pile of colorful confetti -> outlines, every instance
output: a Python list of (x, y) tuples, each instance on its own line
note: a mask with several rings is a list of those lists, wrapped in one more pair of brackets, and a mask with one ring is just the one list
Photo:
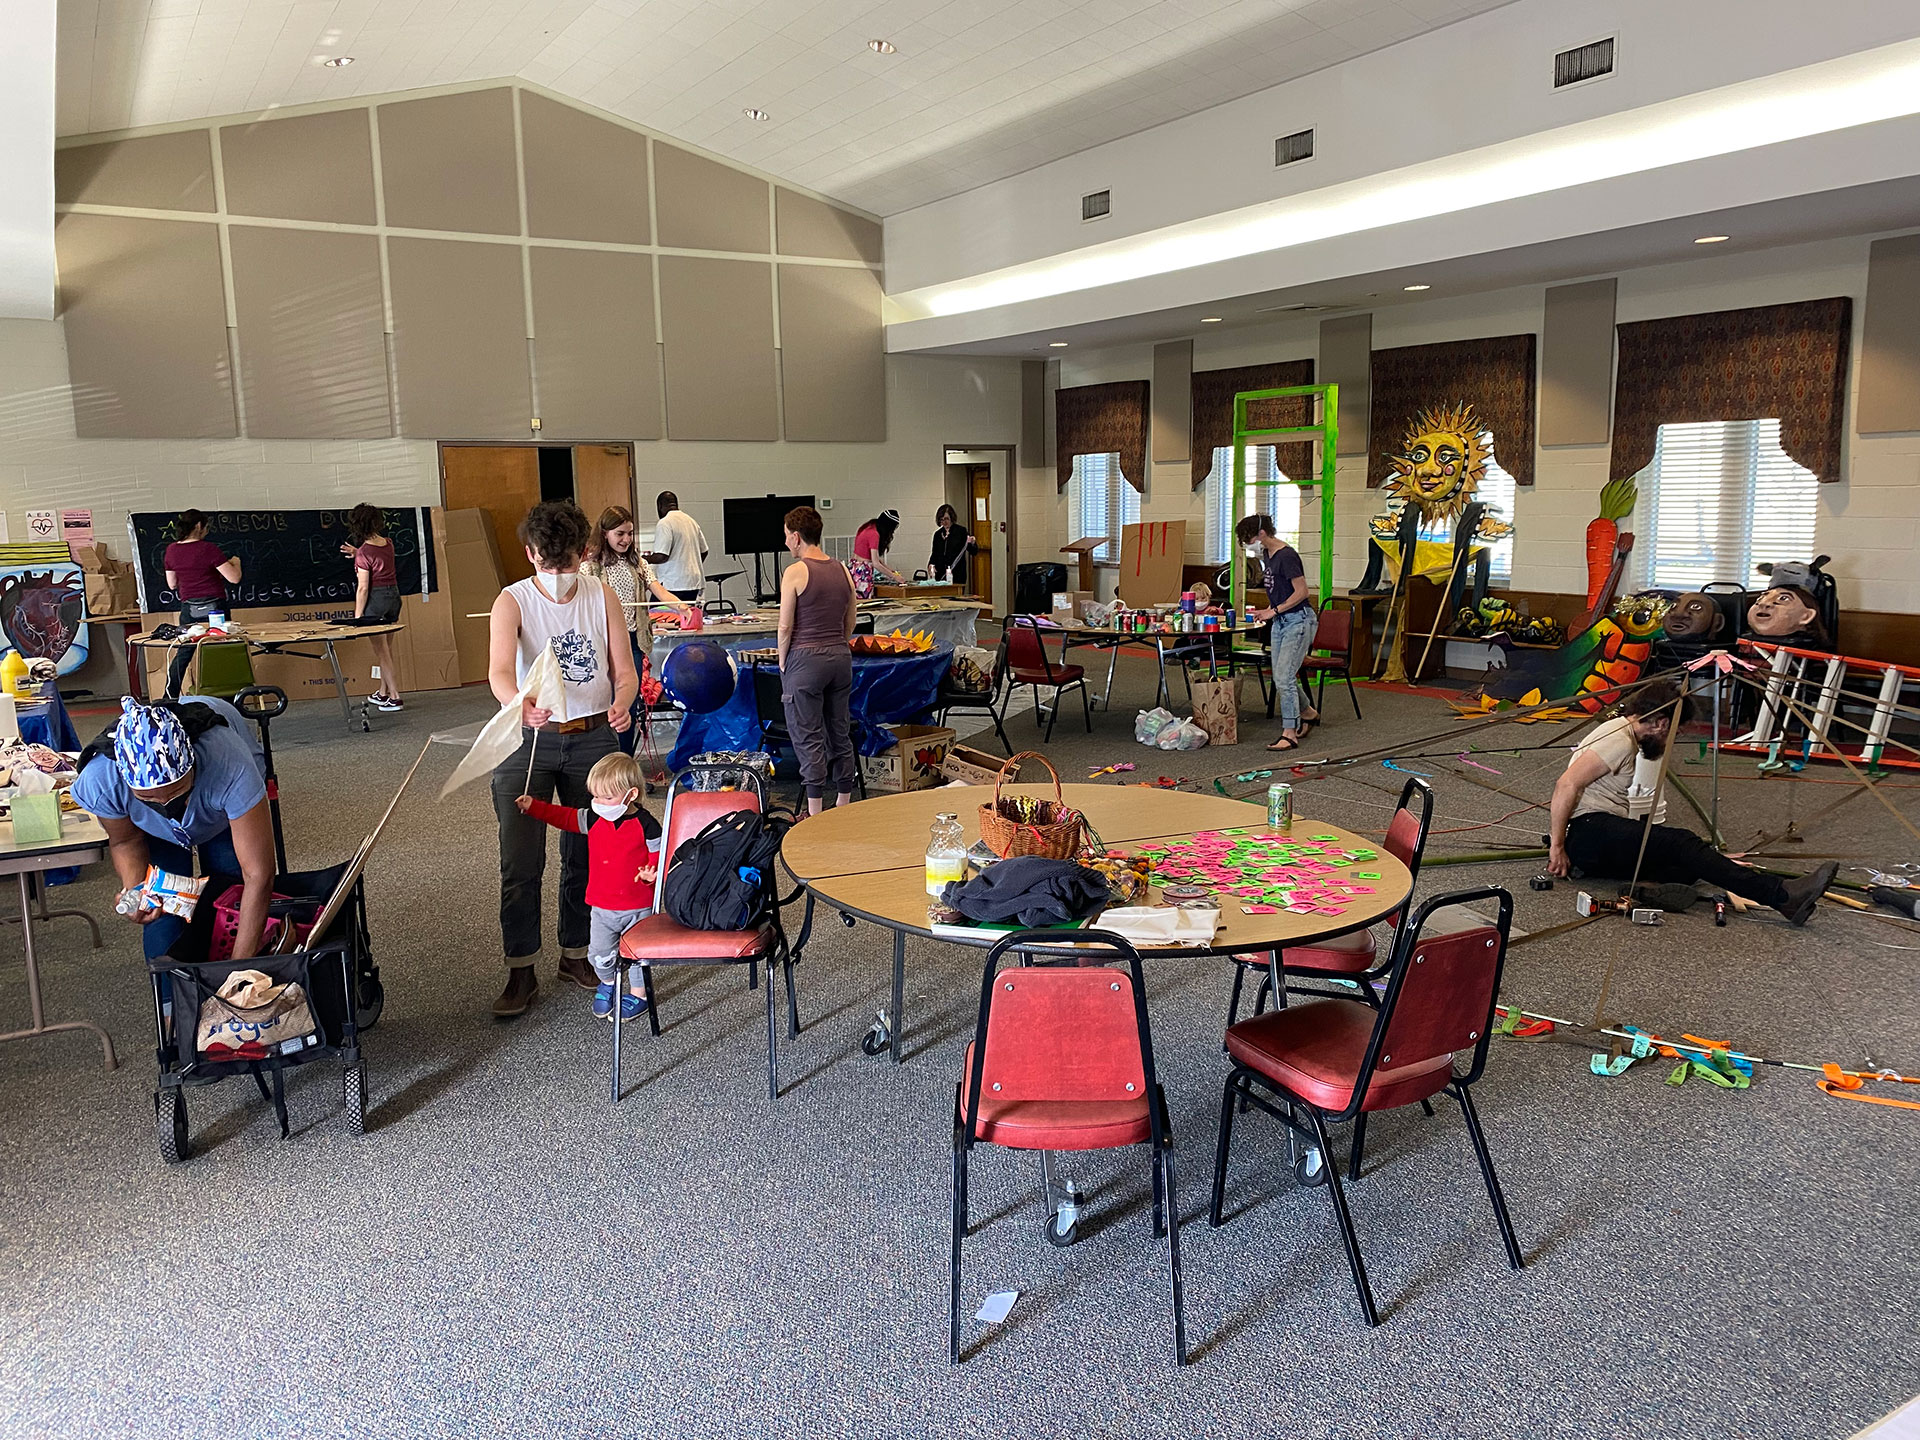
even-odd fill
[(1379, 858), (1375, 850), (1343, 847), (1332, 834), (1305, 834), (1259, 827), (1199, 832), (1190, 840), (1140, 848), (1135, 855), (1153, 862), (1153, 881), (1160, 886), (1198, 887), (1212, 893), (1223, 904), (1234, 900), (1246, 914), (1296, 913), (1342, 916), (1354, 898), (1375, 893), (1371, 883), (1383, 878), (1379, 871), (1351, 868)]

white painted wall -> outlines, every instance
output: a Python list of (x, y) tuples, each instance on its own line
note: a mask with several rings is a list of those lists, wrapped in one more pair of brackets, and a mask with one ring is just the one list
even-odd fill
[[(76, 439), (62, 322), (0, 319), (0, 505), (15, 539), (24, 534), (24, 512), (31, 508), (92, 507), (97, 532), (121, 559), (128, 555), (127, 514), (185, 508), (325, 508), (367, 501), (391, 505), (437, 505), (441, 497), (436, 445), (423, 441), (161, 440)], [(883, 508), (898, 508), (908, 549), (930, 535), (944, 485), (944, 446), (953, 440), (1012, 444), (1019, 438), (1021, 391), (1016, 360), (904, 356), (887, 359), (889, 439), (879, 444), (833, 444), (636, 441), (636, 491), (645, 515), (657, 490), (672, 488), (718, 546), (724, 496), (809, 492), (833, 498), (827, 533), (850, 535), (860, 522)], [(116, 672), (102, 659), (91, 661), (77, 683), (104, 687)], [(748, 589), (736, 580), (727, 591), (738, 600)]]
[(47, 318), (53, 313), (55, 267), (52, 224), (55, 103), (56, 0), (10, 0), (0, 20), (0, 184), (0, 316)]
[[(896, 294), (1227, 210), (1299, 193), (1879, 46), (1920, 34), (1920, 9), (1886, 0), (1833, 0), (1815, 7), (1795, 0), (1521, 0), (1457, 24), (885, 220), (888, 291)], [(1555, 93), (1550, 84), (1554, 53), (1610, 34), (1618, 37), (1616, 74)], [(1309, 126), (1317, 132), (1313, 159), (1284, 169), (1273, 166), (1274, 138)], [(1093, 223), (1079, 220), (1079, 196), (1105, 188), (1112, 190), (1113, 213)]]
[[(1920, 434), (1862, 437), (1851, 434), (1851, 393), (1844, 481), (1820, 487), (1819, 549), (1831, 555), (1845, 608), (1920, 614), (1920, 568), (1913, 563), (1920, 524)], [(1849, 374), (1857, 385), (1857, 353), (1864, 303), (1869, 239), (1860, 237), (1627, 272), (1619, 277), (1618, 318), (1621, 322), (1842, 295), (1854, 298), (1855, 362)], [(1543, 448), (1537, 452), (1535, 486), (1518, 490), (1513, 588), (1569, 594), (1585, 592), (1584, 538), (1609, 470), (1609, 446)], [(1539, 330), (1543, 320), (1544, 286), (1527, 287), (1384, 309), (1373, 315), (1375, 349)], [(1316, 355), (1318, 319), (1296, 316), (1266, 326), (1221, 332), (1210, 328), (1195, 336), (1194, 367), (1211, 369)], [(1336, 489), (1335, 588), (1356, 584), (1364, 568), (1366, 520), (1380, 507), (1379, 493), (1365, 489), (1365, 460), (1357, 457), (1340, 461)], [(1143, 518), (1189, 520), (1189, 559), (1198, 562), (1206, 492), (1190, 490), (1187, 465), (1154, 464), (1142, 505)], [(1061, 361), (1063, 386), (1151, 377), (1151, 346), (1075, 351)], [(1070, 536), (1065, 494), (1048, 506), (1034, 505), (1035, 524), (1043, 510), (1056, 546)]]

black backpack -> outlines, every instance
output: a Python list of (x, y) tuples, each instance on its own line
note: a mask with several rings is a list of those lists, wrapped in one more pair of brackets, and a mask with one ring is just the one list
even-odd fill
[(776, 891), (774, 867), (791, 818), (741, 809), (722, 816), (680, 845), (669, 862), (661, 906), (673, 921), (696, 930), (727, 931), (747, 929), (762, 918)]

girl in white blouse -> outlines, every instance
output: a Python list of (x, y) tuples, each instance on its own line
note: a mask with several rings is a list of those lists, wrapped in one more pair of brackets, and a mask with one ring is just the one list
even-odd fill
[[(663, 586), (635, 543), (635, 516), (626, 507), (609, 505), (599, 517), (579, 572), (601, 579), (621, 602), (633, 651), (636, 673), (643, 673), (653, 637), (647, 597), (678, 609), (683, 616), (694, 607)], [(631, 751), (637, 734), (631, 729), (622, 738), (622, 748)]]

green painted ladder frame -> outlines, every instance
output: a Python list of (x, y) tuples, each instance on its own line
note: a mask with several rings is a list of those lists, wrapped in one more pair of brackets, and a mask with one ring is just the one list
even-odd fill
[[(1321, 536), (1319, 566), (1319, 599), (1322, 607), (1331, 596), (1335, 508), (1338, 384), (1324, 383), (1245, 392), (1234, 396), (1231, 493), (1229, 497), (1235, 521), (1246, 512), (1242, 503), (1247, 489), (1245, 445), (1289, 438), (1304, 438), (1320, 442), (1320, 472)], [(1293, 397), (1318, 398), (1321, 416), (1318, 424), (1272, 428), (1251, 428), (1246, 420), (1251, 403)], [(1230, 596), (1235, 614), (1243, 612), (1246, 586), (1245, 567), (1235, 545)], [(1316, 481), (1288, 479), (1303, 488), (1314, 485)]]

